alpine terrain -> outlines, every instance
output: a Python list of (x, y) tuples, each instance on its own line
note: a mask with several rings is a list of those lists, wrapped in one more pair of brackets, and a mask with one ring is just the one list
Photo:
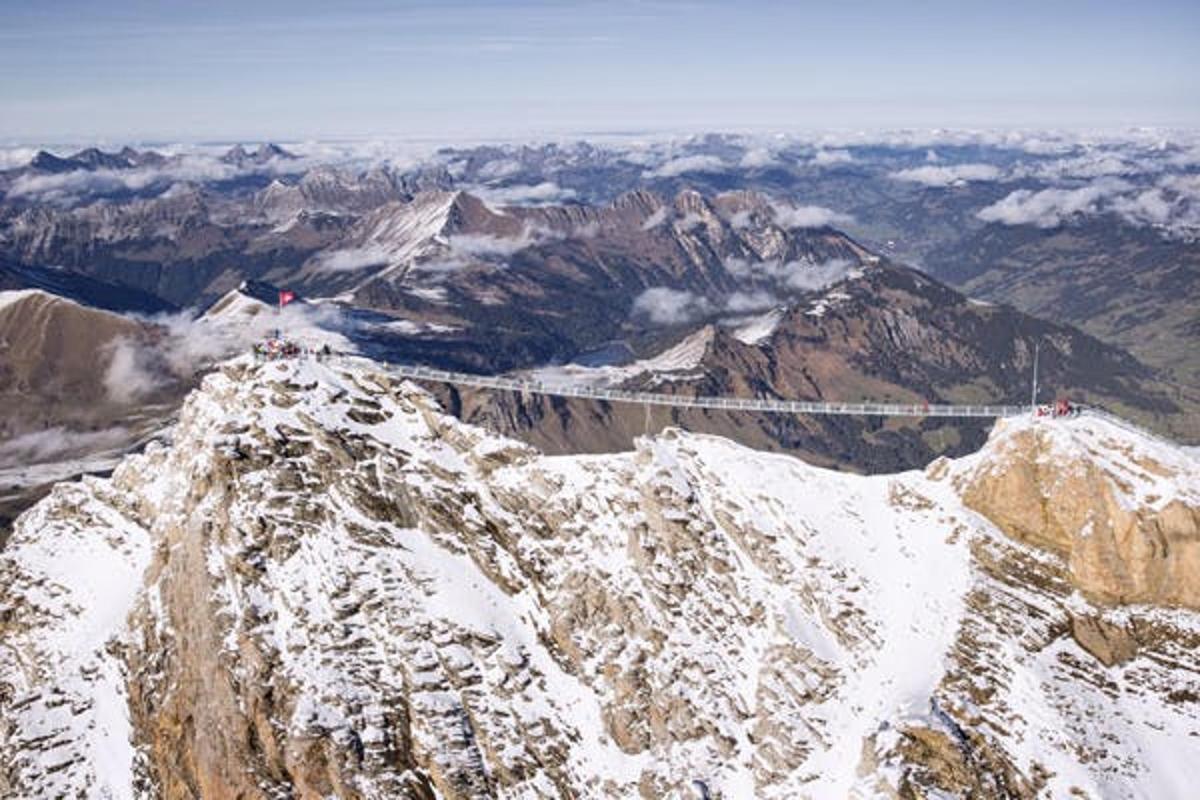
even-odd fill
[(1193, 790), (1200, 725), (1200, 463), (1196, 453), (1099, 415), (999, 419), (978, 452), (913, 471), (865, 476), (831, 471), (673, 426), (609, 454), (553, 456), (447, 415), (432, 395), (366, 359), (256, 361), (245, 355), (219, 365), (185, 401), (169, 437), (125, 458), (110, 475), (60, 484), (20, 518), (0, 558), (0, 795), (18, 797), (311, 798), (724, 797), (1187, 797)]

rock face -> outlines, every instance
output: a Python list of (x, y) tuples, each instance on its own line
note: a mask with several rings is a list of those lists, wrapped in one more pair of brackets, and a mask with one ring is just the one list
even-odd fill
[(1200, 608), (1200, 470), (1195, 459), (1143, 437), (1131, 438), (1112, 425), (1080, 429), (1070, 423), (1054, 426), (1021, 426), (999, 432), (986, 462), (965, 478), (963, 501), (1013, 537), (1056, 552), (1067, 560), (1072, 582), (1092, 598), (1108, 603), (1150, 603)]
[[(379, 374), (369, 362), (252, 364), (236, 360), (208, 378), (184, 406), (172, 443), (129, 458), (109, 478), (62, 485), (20, 519), (0, 565), (0, 792), (4, 796), (183, 797), (895, 797), (1184, 796), (1200, 723), (1200, 618), (1186, 609), (1095, 606), (1072, 589), (1073, 560), (1008, 536), (962, 502), (1023, 429), (1002, 432), (978, 455), (920, 473), (867, 477), (836, 473), (673, 428), (613, 455), (552, 457), (444, 416), (428, 393)], [(1087, 418), (1030, 435), (1138, 447), (1138, 435)], [(1162, 482), (1156, 504), (1190, 503), (1195, 471)], [(1023, 539), (1053, 545), (1055, 535), (1032, 529)]]

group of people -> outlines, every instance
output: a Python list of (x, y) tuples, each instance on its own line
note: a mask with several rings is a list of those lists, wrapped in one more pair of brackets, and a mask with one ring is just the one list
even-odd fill
[(276, 331), (276, 335), (253, 345), (253, 353), (257, 361), (270, 360), (291, 359), (305, 357), (312, 357), (318, 360), (322, 360), (334, 354), (327, 343), (318, 348), (314, 348), (282, 338)]
[(1041, 417), (1066, 417), (1079, 415), (1080, 411), (1079, 407), (1072, 404), (1068, 399), (1063, 398), (1058, 400), (1052, 405), (1039, 405), (1036, 410), (1036, 416)]

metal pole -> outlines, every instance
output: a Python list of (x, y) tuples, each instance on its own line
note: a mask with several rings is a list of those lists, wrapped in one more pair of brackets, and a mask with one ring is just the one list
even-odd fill
[(1038, 373), (1040, 349), (1040, 341), (1035, 344), (1035, 356), (1033, 368), (1033, 376), (1031, 396), (1031, 411), (1036, 414), (1037, 404), (1037, 391)]

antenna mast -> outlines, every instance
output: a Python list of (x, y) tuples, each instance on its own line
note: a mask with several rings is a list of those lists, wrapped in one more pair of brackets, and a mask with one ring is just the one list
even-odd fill
[(1038, 372), (1040, 348), (1040, 342), (1035, 342), (1035, 355), (1033, 367), (1033, 375), (1031, 395), (1031, 411), (1036, 414), (1037, 406), (1037, 394)]

